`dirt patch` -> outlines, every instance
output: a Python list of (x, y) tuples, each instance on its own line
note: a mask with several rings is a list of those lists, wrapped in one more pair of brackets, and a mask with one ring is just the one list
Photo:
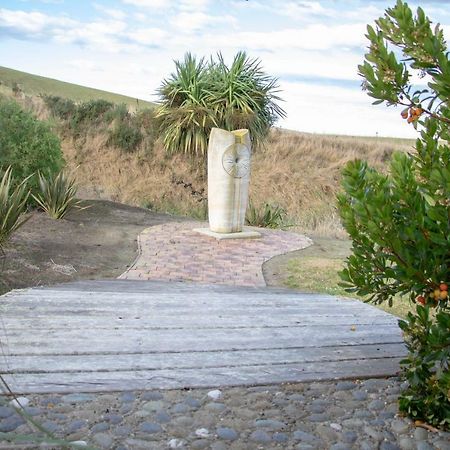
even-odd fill
[(84, 203), (92, 205), (88, 209), (71, 211), (64, 220), (53, 220), (44, 213), (33, 212), (28, 222), (14, 234), (5, 251), (5, 256), (0, 263), (0, 295), (11, 289), (42, 285), (46, 285), (83, 279), (94, 279), (115, 278), (125, 271), (137, 256), (137, 237), (144, 228), (169, 222), (186, 220), (183, 218), (166, 214), (154, 213), (148, 210), (103, 200), (89, 200)]

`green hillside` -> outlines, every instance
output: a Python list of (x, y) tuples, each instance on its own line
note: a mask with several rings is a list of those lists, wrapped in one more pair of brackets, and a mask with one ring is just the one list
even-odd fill
[(94, 99), (102, 99), (116, 103), (124, 103), (132, 107), (151, 107), (155, 105), (150, 102), (142, 100), (137, 101), (137, 99), (130, 97), (101, 90), (78, 85), (40, 76), (27, 73), (0, 66), (0, 83), (11, 88), (15, 82), (26, 95), (37, 95), (41, 94), (57, 96), (71, 99), (75, 101), (88, 101)]

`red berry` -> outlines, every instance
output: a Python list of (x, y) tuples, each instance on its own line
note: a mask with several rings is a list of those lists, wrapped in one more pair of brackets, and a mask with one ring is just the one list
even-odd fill
[(426, 301), (424, 296), (420, 295), (422, 296), (418, 296), (416, 299), (417, 302), (423, 305), (425, 305)]

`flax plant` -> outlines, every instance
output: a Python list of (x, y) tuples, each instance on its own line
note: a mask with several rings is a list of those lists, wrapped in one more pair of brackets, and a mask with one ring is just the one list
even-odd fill
[(80, 208), (80, 201), (76, 200), (77, 187), (74, 179), (70, 178), (63, 170), (55, 176), (49, 176), (47, 179), (42, 173), (38, 173), (38, 179), (40, 191), (37, 195), (33, 194), (32, 195), (37, 204), (53, 219), (62, 219), (73, 207)]
[(273, 205), (266, 203), (258, 207), (254, 203), (250, 201), (247, 210), (246, 217), (246, 221), (247, 225), (259, 227), (276, 229), (277, 228), (281, 228), (284, 224), (286, 216), (286, 210), (278, 205)]
[(0, 251), (12, 233), (25, 223), (29, 219), (24, 214), (29, 194), (27, 187), (28, 178), (23, 181), (13, 189), (13, 183), (11, 167), (8, 167), (4, 173), (0, 180)]

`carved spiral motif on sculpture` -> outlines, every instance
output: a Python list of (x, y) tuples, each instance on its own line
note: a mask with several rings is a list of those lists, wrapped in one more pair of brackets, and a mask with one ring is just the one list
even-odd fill
[(222, 164), (225, 171), (231, 176), (235, 178), (242, 178), (247, 175), (250, 169), (250, 149), (246, 146), (240, 143), (236, 143), (228, 147), (225, 151), (222, 158)]

